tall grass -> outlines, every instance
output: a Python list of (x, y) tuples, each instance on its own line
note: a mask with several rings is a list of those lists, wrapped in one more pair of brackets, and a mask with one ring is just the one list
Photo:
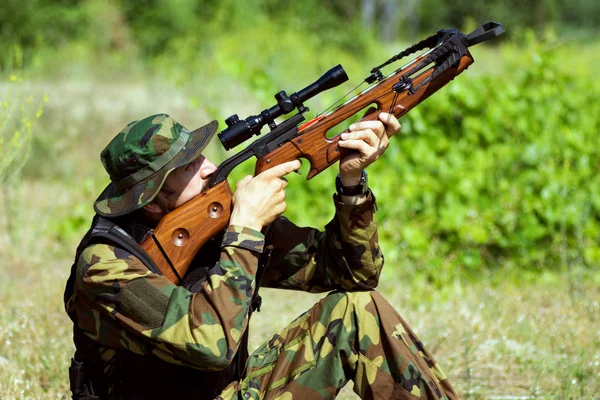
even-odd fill
[(15, 251), (22, 250), (21, 241), (22, 208), (18, 204), (21, 195), (22, 181), (22, 171), (27, 162), (30, 155), (34, 126), (37, 121), (42, 115), (44, 103), (48, 101), (47, 95), (40, 98), (34, 98), (25, 85), (23, 75), (23, 56), (18, 46), (14, 48), (14, 57), (10, 65), (5, 67), (3, 72), (6, 79), (0, 87), (3, 92), (2, 101), (0, 107), (0, 155), (0, 182), (4, 209), (6, 210), (6, 231), (10, 240), (10, 257), (14, 256)]

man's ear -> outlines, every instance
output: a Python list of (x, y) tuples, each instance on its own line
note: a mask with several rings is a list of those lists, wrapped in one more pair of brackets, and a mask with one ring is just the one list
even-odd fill
[(150, 203), (143, 207), (143, 209), (152, 214), (161, 214), (163, 211), (161, 207), (154, 201), (151, 201)]

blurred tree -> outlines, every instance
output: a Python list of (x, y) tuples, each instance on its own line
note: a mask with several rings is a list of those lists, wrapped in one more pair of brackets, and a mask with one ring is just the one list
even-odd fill
[[(6, 48), (16, 44), (23, 49), (24, 63), (29, 64), (32, 50), (42, 45), (57, 47), (69, 41), (80, 37), (85, 33), (88, 22), (86, 11), (84, 7), (79, 7), (83, 4), (83, 0), (53, 0), (49, 1), (33, 0), (1, 0), (0, 5), (0, 46)], [(4, 52), (0, 57), (0, 66), (5, 65), (8, 59), (15, 56)]]
[[(1, 0), (0, 5), (0, 46), (6, 49), (17, 43), (23, 50), (26, 65), (35, 49), (45, 46), (56, 48), (74, 41), (81, 41), (95, 47), (99, 40), (96, 33), (113, 31), (105, 27), (114, 27), (117, 33), (99, 41), (107, 44), (100, 51), (128, 51), (131, 45), (139, 48), (146, 57), (153, 58), (167, 53), (187, 39), (187, 44), (210, 43), (228, 32), (243, 31), (249, 27), (260, 27), (268, 20), (283, 31), (292, 30), (305, 33), (306, 38), (317, 43), (327, 43), (350, 52), (363, 52), (369, 36), (376, 36), (385, 41), (392, 41), (409, 34), (409, 40), (444, 27), (464, 28), (468, 20), (477, 24), (490, 20), (500, 21), (507, 26), (507, 36), (529, 28), (540, 31), (552, 25), (561, 31), (582, 31), (594, 33), (600, 21), (600, 3), (596, 0), (491, 0), (482, 3), (469, 0), (455, 0), (451, 2), (440, 2), (436, 0), (304, 0), (300, 2), (283, 2), (279, 0), (149, 0)], [(9, 57), (5, 51), (0, 57), (0, 64)]]
[(394, 0), (384, 0), (382, 8), (381, 29), (380, 38), (385, 42), (390, 42), (397, 39), (398, 27), (398, 21), (397, 2)]
[(373, 27), (375, 19), (375, 8), (376, 10), (375, 0), (362, 0), (362, 22), (364, 27), (369, 30)]
[(193, 34), (198, 31), (198, 12), (203, 9), (210, 9), (210, 3), (205, 7), (197, 7), (203, 3), (192, 0), (123, 0), (122, 5), (125, 18), (129, 24), (143, 52), (152, 56), (158, 55), (167, 49), (171, 40), (186, 34)]

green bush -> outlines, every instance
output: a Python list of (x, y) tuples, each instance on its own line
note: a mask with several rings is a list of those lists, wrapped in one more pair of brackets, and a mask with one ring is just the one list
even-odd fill
[(564, 64), (565, 51), (530, 41), (526, 48), (506, 47), (506, 64), (501, 74), (474, 78), (469, 71), (408, 114), (400, 137), (393, 140), (385, 160), (372, 166), (373, 183), (380, 201), (381, 236), (394, 255), (425, 271), (432, 280), (444, 280), (458, 272), (479, 272), (485, 268), (555, 269), (572, 265), (596, 267), (600, 261), (600, 182), (598, 176), (600, 161), (597, 136), (600, 123), (600, 86), (591, 69), (577, 72), (577, 59), (570, 56), (568, 65)]

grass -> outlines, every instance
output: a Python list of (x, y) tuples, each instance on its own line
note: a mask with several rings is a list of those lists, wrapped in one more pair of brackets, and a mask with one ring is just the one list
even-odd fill
[[(130, 120), (156, 112), (168, 112), (190, 128), (206, 121), (210, 112), (191, 108), (187, 94), (166, 83), (155, 83), (151, 86), (134, 81), (112, 83), (60, 82), (31, 85), (31, 93), (49, 93), (49, 101), (36, 129), (31, 159), (14, 191), (18, 197), (20, 242), (12, 242), (5, 228), (14, 211), (0, 207), (0, 336), (0, 399), (44, 398), (51, 399), (68, 397), (67, 366), (73, 351), (70, 322), (63, 309), (62, 292), (76, 244), (89, 222), (92, 202), (106, 183), (97, 155), (110, 138)], [(473, 399), (526, 398), (555, 399), (594, 399), (600, 394), (600, 286), (597, 280), (577, 279), (574, 292), (571, 273), (545, 275), (535, 280), (526, 280), (520, 283), (497, 274), (468, 282), (457, 280), (450, 285), (435, 290), (388, 260), (379, 290), (404, 317), (434, 354), (463, 398)], [(255, 315), (251, 327), (251, 351), (319, 299), (319, 295), (264, 289), (262, 312)], [(209, 149), (212, 159), (222, 160), (225, 156), (215, 147)], [(356, 398), (348, 384), (339, 398)], [(384, 252), (393, 253), (392, 243), (383, 243)]]
[[(411, 325), (439, 361), (463, 398), (478, 399), (505, 398), (576, 399), (591, 399), (600, 392), (600, 290), (595, 286), (585, 286), (581, 297), (573, 304), (565, 277), (556, 276), (558, 282), (518, 287), (511, 283), (501, 285), (482, 282), (464, 285), (459, 283), (440, 292), (429, 292), (423, 289), (413, 290), (410, 283), (399, 278), (392, 265), (388, 265), (379, 289)], [(63, 310), (62, 291), (71, 260), (68, 255), (72, 242), (54, 256), (50, 250), (48, 258), (38, 254), (17, 256), (0, 267), (0, 354), (0, 390), (3, 399), (42, 398), (54, 399), (68, 395), (67, 368), (73, 349), (71, 338), (71, 324)], [(319, 295), (263, 289), (263, 308), (254, 316), (251, 326), (250, 348), (254, 349), (319, 299)], [(341, 399), (356, 398), (349, 385), (342, 392)], [(2, 245), (1, 257), (6, 260), (11, 258)], [(28, 193), (45, 189), (26, 185)]]
[[(503, 398), (578, 399), (594, 398), (600, 391), (600, 328), (599, 319), (600, 305), (597, 300), (600, 293), (597, 287), (586, 288), (586, 295), (573, 305), (565, 285), (529, 285), (519, 288), (512, 284), (492, 286), (484, 281), (464, 286), (458, 283), (443, 294), (411, 290), (411, 285), (396, 278), (393, 270), (388, 266), (379, 289), (414, 329), (442, 366), (462, 398), (479, 399)], [(268, 289), (263, 291), (263, 306), (261, 312), (255, 316), (251, 328), (251, 345), (256, 345), (266, 338), (274, 327), (281, 328), (295, 315), (309, 307), (319, 297)], [(342, 399), (356, 398), (349, 386), (344, 389)], [(283, 310), (283, 316), (274, 324), (272, 316)]]

